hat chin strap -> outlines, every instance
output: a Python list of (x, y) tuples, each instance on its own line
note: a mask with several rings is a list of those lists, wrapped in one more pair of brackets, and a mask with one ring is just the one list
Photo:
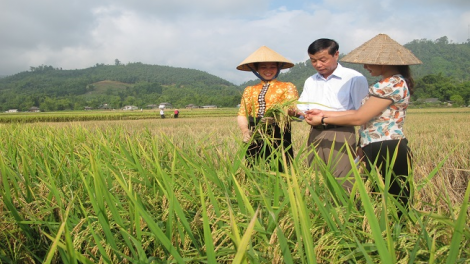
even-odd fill
[[(247, 65), (247, 66), (257, 77), (263, 81), (268, 81), (266, 80), (253, 68), (248, 64)], [(280, 73), (281, 70), (285, 63), (281, 63), (280, 66), (279, 65), (276, 75), (270, 80), (276, 79)]]

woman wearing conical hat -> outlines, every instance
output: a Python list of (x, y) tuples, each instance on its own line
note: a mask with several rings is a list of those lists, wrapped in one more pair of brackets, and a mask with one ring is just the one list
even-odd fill
[[(261, 81), (259, 84), (246, 87), (243, 93), (238, 114), (237, 121), (243, 135), (243, 142), (250, 144), (246, 153), (247, 163), (250, 166), (260, 160), (264, 161), (272, 158), (280, 160), (276, 165), (281, 172), (283, 169), (282, 160), (282, 155), (284, 152), (288, 163), (293, 156), (293, 150), (291, 144), (291, 128), (287, 116), (288, 112), (293, 115), (294, 111), (282, 111), (281, 104), (285, 109), (292, 103), (298, 99), (298, 92), (295, 86), (289, 82), (281, 82), (276, 79), (281, 70), (293, 67), (294, 64), (279, 54), (265, 46), (264, 45), (244, 60), (237, 68), (239, 70), (253, 72)], [(291, 109), (294, 110), (296, 106), (292, 105)]]
[[(342, 58), (340, 61), (364, 64), (364, 68), (373, 76), (381, 76), (381, 80), (369, 87), (369, 95), (363, 99), (361, 107), (357, 110), (336, 112), (313, 110), (307, 111), (306, 122), (312, 125), (326, 124), (343, 125), (360, 125), (360, 146), (363, 152), (367, 169), (371, 171), (373, 166), (379, 168), (383, 178), (391, 170), (391, 175), (389, 193), (396, 195), (397, 200), (406, 208), (408, 207), (410, 195), (409, 173), (412, 167), (411, 160), (411, 154), (403, 129), (406, 113), (410, 100), (410, 96), (413, 92), (414, 82), (410, 72), (410, 65), (422, 63), (410, 51), (383, 33), (379, 34)], [(392, 168), (387, 167), (393, 154), (397, 150), (397, 156)]]

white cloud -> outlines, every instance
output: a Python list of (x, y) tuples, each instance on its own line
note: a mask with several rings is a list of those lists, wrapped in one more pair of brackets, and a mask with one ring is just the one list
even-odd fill
[(458, 44), (469, 39), (470, 5), (467, 0), (440, 1), (436, 0), (384, 0), (380, 1), (370, 0), (357, 1), (341, 0), (308, 1), (300, 0), (286, 2), (274, 1), (229, 0), (225, 1), (203, 0), (195, 2), (188, 0), (164, 1), (138, 0), (134, 1), (120, 0), (48, 1), (0, 0), (0, 34), (2, 38), (0, 45), (0, 74), (13, 74), (43, 64), (66, 69), (76, 69), (90, 67), (98, 63), (113, 64), (115, 59), (119, 59), (122, 63), (135, 62), (199, 69), (218, 76), (237, 84), (255, 78), (253, 74), (235, 70), (236, 66), (246, 57), (262, 45), (270, 47), (295, 63), (307, 60), (306, 49), (311, 42), (318, 38), (326, 37), (336, 39), (340, 44), (341, 52), (346, 53), (379, 33), (384, 33), (403, 44), (416, 39), (435, 39), (445, 36)]

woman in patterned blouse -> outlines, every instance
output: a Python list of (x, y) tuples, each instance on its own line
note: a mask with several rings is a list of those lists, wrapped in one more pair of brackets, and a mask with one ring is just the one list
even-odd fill
[[(240, 129), (243, 135), (243, 142), (250, 144), (246, 153), (247, 165), (251, 166), (260, 161), (264, 162), (272, 158), (278, 161), (276, 166), (279, 171), (283, 171), (282, 153), (285, 153), (288, 164), (294, 153), (291, 144), (291, 138), (290, 123), (282, 128), (274, 121), (272, 117), (265, 117), (267, 111), (277, 105), (287, 102), (295, 102), (298, 98), (298, 93), (296, 88), (291, 82), (281, 82), (276, 79), (281, 69), (289, 68), (295, 66), (291, 62), (267, 47), (263, 46), (248, 57), (236, 68), (245, 71), (252, 71), (261, 81), (259, 84), (246, 87), (243, 93), (238, 114), (237, 121)], [(253, 138), (253, 134), (256, 129), (256, 133), (262, 133), (257, 138)]]
[[(353, 110), (338, 112), (323, 111), (317, 110), (307, 111), (306, 122), (312, 125), (326, 124), (343, 125), (355, 125), (360, 126), (360, 145), (362, 153), (366, 160), (366, 167), (370, 172), (373, 166), (379, 168), (383, 179), (391, 169), (391, 175), (389, 193), (393, 194), (405, 209), (409, 206), (410, 192), (409, 173), (412, 169), (411, 154), (403, 129), (407, 109), (414, 84), (409, 65), (422, 63), (411, 52), (384, 34), (380, 34), (344, 57), (341, 61), (364, 64), (365, 69), (373, 76), (380, 76), (381, 80), (369, 87), (369, 94), (363, 99), (361, 107), (357, 110)], [(394, 154), (397, 150), (397, 156), (392, 168), (388, 167)], [(400, 210), (398, 216), (402, 215)]]

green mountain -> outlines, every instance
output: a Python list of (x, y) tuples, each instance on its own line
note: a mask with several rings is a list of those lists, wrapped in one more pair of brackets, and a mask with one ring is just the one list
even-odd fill
[[(167, 102), (178, 108), (191, 104), (198, 105), (216, 105), (220, 107), (233, 107), (239, 103), (242, 91), (246, 86), (256, 84), (259, 80), (253, 80), (238, 86), (218, 77), (199, 70), (144, 64), (137, 62), (124, 65), (117, 61), (115, 65), (98, 64), (87, 69), (65, 70), (43, 65), (38, 67), (33, 67), (28, 71), (0, 78), (0, 111), (11, 109), (26, 111), (34, 106), (44, 111), (73, 110), (81, 110), (87, 107), (98, 108), (104, 105), (117, 109), (127, 105), (133, 105), (142, 108)], [(417, 101), (427, 98), (437, 98), (441, 101), (451, 101), (459, 105), (470, 104), (470, 40), (462, 44), (453, 43), (444, 36), (434, 41), (422, 39), (405, 44), (424, 64), (412, 66), (416, 85), (413, 100)], [(280, 74), (279, 80), (293, 82), (301, 93), (304, 81), (315, 72), (308, 60), (297, 64), (288, 71)], [(363, 73), (370, 83), (377, 81), (359, 65), (343, 63), (344, 66), (353, 68)]]
[(0, 79), (0, 109), (4, 111), (11, 109), (27, 110), (33, 106), (39, 107), (44, 111), (50, 111), (74, 109), (82, 110), (85, 106), (97, 108), (105, 104), (112, 108), (118, 109), (126, 105), (134, 105), (140, 108), (145, 108), (149, 105), (157, 105), (163, 102), (168, 102), (180, 108), (189, 104), (200, 105), (216, 105), (222, 107), (228, 106), (233, 107), (239, 103), (241, 91), (239, 87), (223, 79), (199, 70), (179, 68), (138, 63), (111, 65), (98, 64), (87, 69), (71, 70), (64, 70), (47, 66), (31, 67), (31, 71), (23, 72)]

